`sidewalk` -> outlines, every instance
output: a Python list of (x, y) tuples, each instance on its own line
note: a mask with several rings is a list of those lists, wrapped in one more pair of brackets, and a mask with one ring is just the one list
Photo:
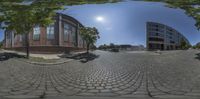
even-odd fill
[[(30, 57), (38, 58), (49, 59), (61, 59), (62, 57), (60, 56), (64, 56), (68, 55), (64, 53), (60, 54), (34, 54), (30, 53)], [(1, 52), (12, 53), (14, 53), (20, 55), (26, 55), (26, 53), (25, 52), (21, 52), (8, 50), (1, 50)], [(79, 53), (83, 53), (86, 51), (81, 51), (83, 52), (71, 52), (70, 55), (81, 54)]]
[[(28, 59), (20, 58), (17, 60), (22, 61), (30, 64), (39, 65), (57, 65), (69, 62), (73, 60), (74, 59), (67, 58), (70, 57), (83, 53), (85, 53), (85, 51), (81, 51), (83, 52), (72, 52), (69, 54), (64, 54), (66, 53), (60, 54), (34, 54), (30, 53), (30, 58)], [(7, 50), (1, 50), (0, 53), (7, 53), (16, 54), (20, 56), (26, 56), (26, 53), (22, 52)]]
[[(60, 57), (59, 56), (63, 54), (34, 54), (30, 53), (30, 57), (33, 57), (47, 59), (60, 59)], [(13, 51), (9, 50), (2, 50), (2, 52), (11, 53), (15, 53), (19, 55), (26, 55), (26, 53), (22, 52)]]

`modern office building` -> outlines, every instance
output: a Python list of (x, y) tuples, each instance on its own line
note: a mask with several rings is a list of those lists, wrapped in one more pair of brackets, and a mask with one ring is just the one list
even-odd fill
[[(29, 34), (30, 51), (32, 52), (39, 53), (50, 53), (55, 52), (57, 53), (64, 52), (72, 50), (81, 50), (85, 49), (85, 42), (80, 35), (79, 30), (80, 27), (83, 27), (83, 25), (75, 19), (72, 17), (63, 14), (57, 13), (58, 14), (54, 17), (55, 21), (56, 22), (46, 27), (42, 27), (38, 25), (37, 24)], [(13, 50), (24, 51), (26, 46), (25, 37), (25, 35), (17, 35), (12, 31), (5, 31), (4, 46), (5, 49), (9, 49)]]
[(190, 45), (189, 41), (180, 33), (176, 30), (171, 27), (168, 26), (160, 23), (152, 22), (147, 22), (146, 26), (147, 40), (146, 45), (147, 43), (147, 49), (150, 50), (173, 50), (180, 49), (181, 43), (182, 42), (186, 42), (187, 45)]

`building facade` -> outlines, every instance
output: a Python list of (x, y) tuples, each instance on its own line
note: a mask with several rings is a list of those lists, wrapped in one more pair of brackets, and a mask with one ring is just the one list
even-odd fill
[[(83, 25), (75, 19), (67, 15), (56, 13), (58, 14), (54, 17), (55, 21), (54, 23), (46, 27), (42, 27), (38, 25), (34, 26), (32, 32), (29, 33), (29, 38), (30, 50), (31, 52), (42, 53), (49, 53), (56, 52), (54, 53), (68, 52), (72, 50), (84, 50), (86, 45), (85, 42), (80, 35), (79, 28), (82, 27), (83, 27)], [(24, 51), (26, 46), (26, 38), (24, 34), (20, 34), (16, 35), (17, 34), (12, 31), (5, 31), (4, 48), (7, 49), (15, 50), (20, 51)]]
[(119, 49), (121, 50), (132, 51), (140, 51), (145, 50), (144, 46), (142, 45), (119, 45)]
[(176, 50), (181, 48), (181, 42), (186, 42), (187, 45), (190, 45), (189, 41), (180, 33), (176, 30), (166, 25), (160, 23), (152, 22), (147, 22), (146, 27), (147, 38), (146, 42), (147, 50)]

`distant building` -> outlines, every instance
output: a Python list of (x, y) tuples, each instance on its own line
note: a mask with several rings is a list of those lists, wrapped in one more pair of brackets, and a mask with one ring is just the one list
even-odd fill
[[(41, 53), (50, 53), (54, 52), (57, 53), (69, 51), (74, 50), (80, 50), (85, 49), (85, 42), (80, 35), (79, 28), (84, 26), (82, 24), (72, 17), (63, 14), (57, 13), (57, 14), (54, 19), (55, 19), (55, 23), (46, 27), (41, 27), (38, 25), (37, 24), (29, 34), (30, 51), (32, 52)], [(4, 44), (3, 44), (5, 49), (16, 50), (20, 51), (24, 51), (26, 46), (25, 37), (25, 35), (17, 35), (12, 31), (7, 31), (6, 29), (5, 33)]]
[(119, 49), (122, 50), (135, 51), (145, 50), (145, 47), (142, 45), (119, 45)]
[(136, 46), (132, 46), (132, 50), (145, 50), (145, 47), (142, 45), (134, 45)]
[(133, 45), (119, 45), (119, 49), (122, 50), (131, 50), (132, 46)]
[(190, 45), (189, 41), (180, 33), (174, 29), (166, 25), (160, 23), (152, 22), (147, 22), (146, 26), (147, 30), (146, 29), (147, 37), (147, 41), (146, 39), (147, 43), (146, 41), (147, 50), (173, 50), (180, 49), (181, 45), (182, 40), (183, 41), (187, 43), (189, 45)]

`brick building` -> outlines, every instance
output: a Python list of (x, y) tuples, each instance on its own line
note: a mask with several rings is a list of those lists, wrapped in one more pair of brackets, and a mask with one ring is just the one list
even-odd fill
[[(38, 25), (37, 24), (29, 34), (30, 51), (34, 53), (55, 53), (68, 52), (72, 50), (74, 51), (83, 50), (85, 49), (85, 45), (86, 45), (84, 41), (80, 35), (79, 28), (84, 26), (82, 24), (72, 17), (63, 14), (57, 13), (57, 15), (55, 17), (55, 23), (52, 24), (46, 27), (41, 27)], [(20, 51), (24, 51), (26, 46), (25, 37), (25, 35), (23, 34), (17, 35), (12, 31), (5, 31), (4, 45), (4, 49), (7, 49)]]

